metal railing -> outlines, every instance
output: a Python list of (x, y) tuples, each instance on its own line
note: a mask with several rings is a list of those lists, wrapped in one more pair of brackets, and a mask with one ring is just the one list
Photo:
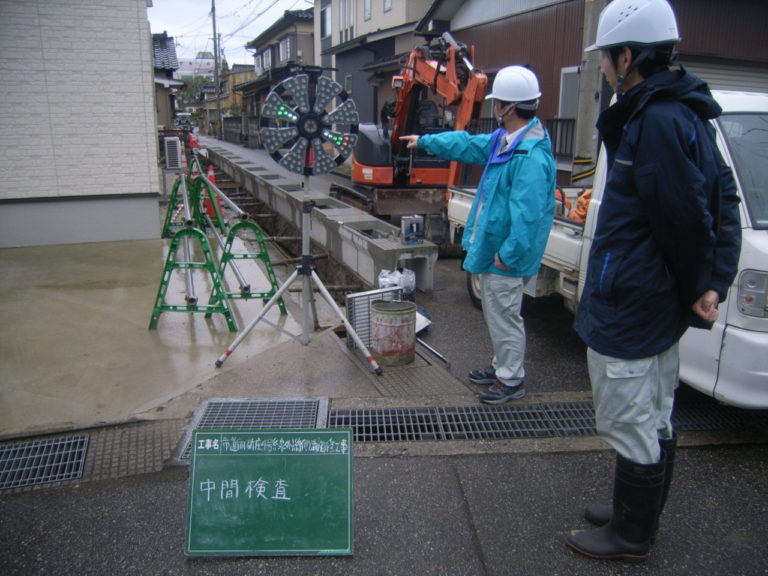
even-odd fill
[(550, 134), (553, 150), (554, 157), (573, 159), (574, 141), (575, 135), (576, 119), (563, 119), (555, 118), (543, 120)]

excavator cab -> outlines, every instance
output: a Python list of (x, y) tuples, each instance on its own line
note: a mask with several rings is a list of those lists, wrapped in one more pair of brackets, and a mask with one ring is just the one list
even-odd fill
[(409, 150), (401, 141), (401, 136), (413, 134), (421, 135), (451, 130), (465, 130), (478, 116), (487, 85), (487, 77), (471, 64), (472, 49), (458, 43), (446, 32), (441, 35), (439, 43), (433, 46), (431, 36), (427, 45), (415, 47), (404, 60), (401, 73), (393, 77), (393, 87), (397, 93), (397, 101), (383, 106), (380, 124), (364, 123), (359, 124), (358, 140), (353, 154), (351, 180), (356, 189), (368, 191), (372, 194), (374, 212), (380, 215), (415, 214), (438, 214), (445, 208), (447, 187), (456, 183), (458, 165), (428, 154), (422, 150)]

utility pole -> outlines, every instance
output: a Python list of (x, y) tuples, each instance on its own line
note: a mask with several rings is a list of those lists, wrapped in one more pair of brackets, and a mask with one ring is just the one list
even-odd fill
[(220, 85), (219, 62), (219, 54), (220, 48), (216, 25), (215, 0), (211, 0), (212, 6), (211, 12), (213, 25), (214, 59), (214, 76), (218, 125), (217, 134), (218, 139), (223, 140), (223, 123), (221, 107), (221, 94)]

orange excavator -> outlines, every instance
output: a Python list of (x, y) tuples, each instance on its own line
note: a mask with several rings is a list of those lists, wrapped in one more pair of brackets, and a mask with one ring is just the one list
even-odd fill
[(352, 182), (358, 190), (367, 190), (371, 196), (371, 208), (376, 215), (441, 214), (447, 206), (447, 187), (457, 183), (458, 166), (420, 151), (407, 150), (399, 137), (410, 134), (424, 134), (452, 130), (463, 130), (469, 128), (472, 121), (478, 118), (487, 87), (487, 76), (472, 64), (474, 49), (457, 42), (446, 31), (433, 46), (434, 37), (427, 37), (427, 44), (413, 49), (407, 57), (400, 74), (393, 77), (393, 86), (397, 92), (397, 101), (383, 106), (380, 124), (364, 123), (359, 124), (359, 138), (352, 157)]

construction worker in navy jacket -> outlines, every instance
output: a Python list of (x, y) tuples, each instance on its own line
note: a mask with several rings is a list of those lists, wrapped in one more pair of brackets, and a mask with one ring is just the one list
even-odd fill
[(598, 434), (617, 450), (613, 505), (587, 505), (584, 517), (601, 528), (568, 536), (567, 546), (591, 558), (646, 560), (671, 483), (676, 440), (671, 421), (679, 368), (678, 341), (691, 325), (710, 328), (718, 315), (717, 305), (724, 300), (736, 274), (741, 242), (738, 198), (733, 177), (718, 151), (710, 121), (722, 112), (704, 82), (682, 69), (669, 70), (679, 38), (675, 16), (666, 0), (614, 0), (601, 12), (595, 45), (587, 49), (603, 51), (603, 73), (616, 92), (617, 101), (600, 115), (597, 125), (607, 153), (608, 172), (588, 265), (588, 272), (575, 323), (576, 330), (588, 346), (588, 360)]

